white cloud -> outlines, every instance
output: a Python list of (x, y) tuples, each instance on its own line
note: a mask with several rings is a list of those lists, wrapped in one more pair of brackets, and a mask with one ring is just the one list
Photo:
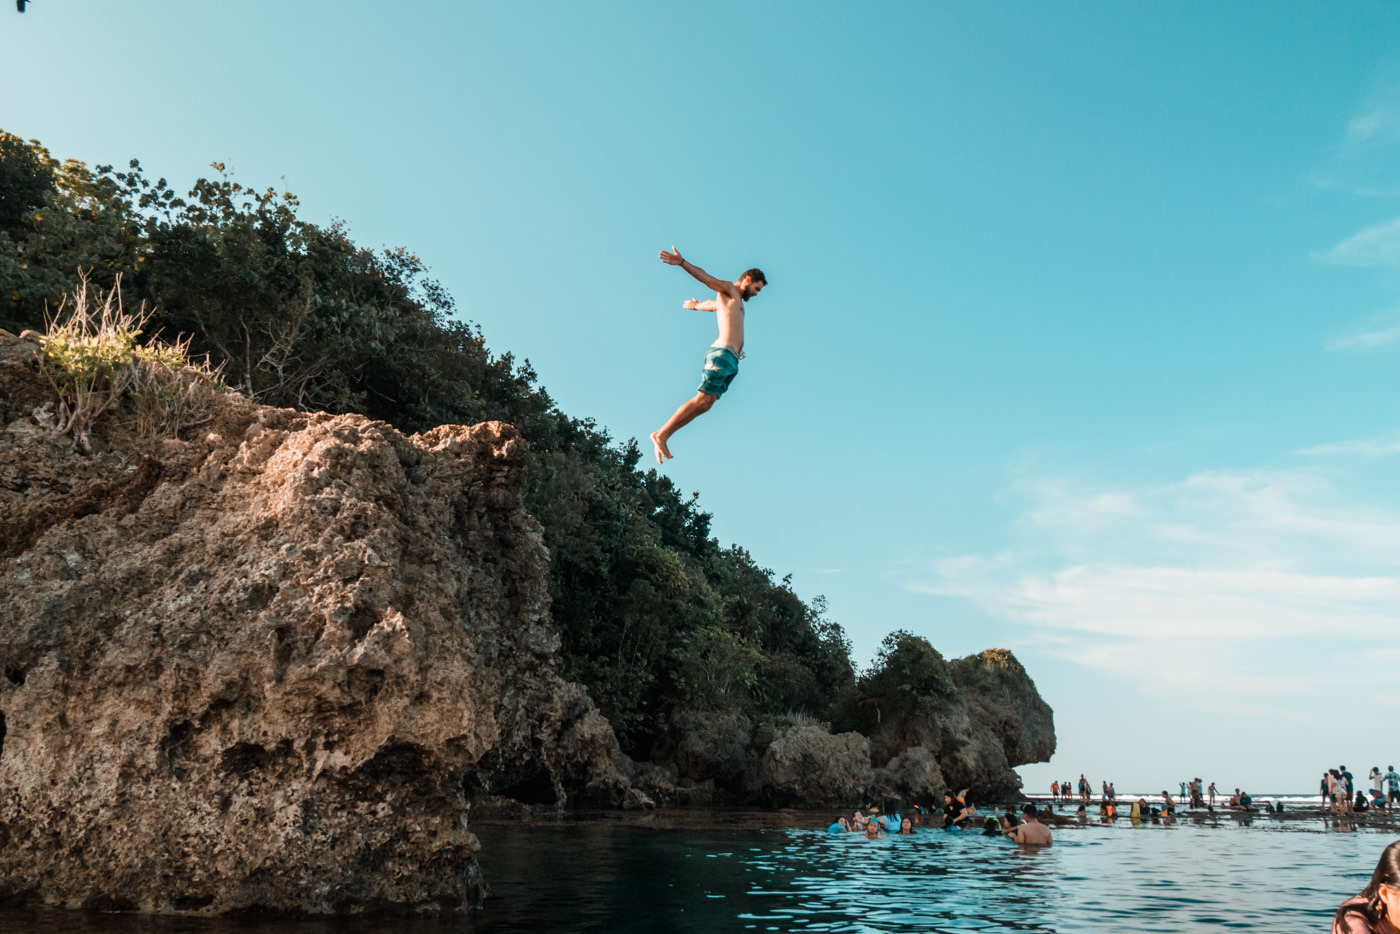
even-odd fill
[(1400, 113), (1392, 107), (1376, 107), (1351, 119), (1348, 124), (1347, 137), (1349, 142), (1357, 144), (1371, 142), (1379, 138), (1394, 138), (1400, 135)]
[[(1272, 705), (1293, 706), (1318, 689), (1317, 654), (1346, 644), (1400, 653), (1395, 634), (1400, 618), (1400, 513), (1348, 503), (1328, 474), (1311, 467), (1252, 471), (1204, 471), (1177, 482), (1126, 490), (1105, 490), (1060, 479), (1019, 484), (1014, 494), (1027, 500), (1017, 527), (1025, 540), (1019, 548), (988, 557), (969, 555), (934, 563), (931, 575), (906, 585), (916, 592), (965, 598), (997, 617), (1022, 625), (1025, 647), (1135, 682), (1148, 695), (1175, 697), (1186, 692), (1199, 703), (1242, 712)], [(1368, 456), (1370, 450), (1343, 443), (1311, 451)]]
[(1384, 345), (1400, 339), (1400, 325), (1384, 329), (1363, 331), (1346, 337), (1334, 339), (1327, 344), (1326, 349), (1330, 351), (1341, 350), (1365, 350)]
[(1400, 308), (1395, 308), (1366, 320), (1353, 326), (1345, 333), (1328, 341), (1325, 348), (1329, 351), (1348, 350), (1365, 351), (1388, 344), (1400, 339)]
[(1339, 243), (1328, 251), (1314, 255), (1317, 261), (1329, 264), (1362, 267), (1388, 267), (1400, 264), (1400, 218), (1368, 228)]
[(1400, 430), (1372, 438), (1332, 442), (1299, 450), (1297, 454), (1312, 457), (1335, 457), (1377, 459), (1400, 453)]
[(1347, 123), (1341, 138), (1331, 149), (1330, 159), (1325, 167), (1313, 173), (1311, 182), (1320, 188), (1373, 198), (1393, 198), (1400, 194), (1395, 171), (1395, 151), (1400, 139), (1400, 82), (1380, 85), (1357, 109)]
[(1384, 141), (1400, 139), (1400, 85), (1390, 84), (1379, 88), (1368, 97), (1355, 116), (1350, 119), (1347, 126), (1346, 143), (1351, 148)]

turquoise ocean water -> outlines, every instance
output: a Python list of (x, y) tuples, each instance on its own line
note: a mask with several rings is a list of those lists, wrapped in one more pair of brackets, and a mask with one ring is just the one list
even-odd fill
[(999, 931), (1070, 932), (1326, 931), (1337, 904), (1364, 886), (1383, 847), (1400, 835), (1400, 821), (1350, 827), (1307, 818), (1237, 820), (1225, 815), (1189, 817), (1172, 825), (1090, 822), (1057, 826), (1052, 848), (1020, 849), (1001, 839), (936, 831), (869, 841), (857, 835), (833, 836), (817, 828), (824, 814), (722, 812), (712, 815), (662, 815), (473, 824), (483, 844), (481, 866), (494, 892), (483, 909), (450, 921), (367, 919), (304, 921), (185, 919), (0, 911), (0, 931), (45, 934), (229, 934), (252, 931), (286, 934), (432, 934), (445, 931), (491, 934), (558, 930), (612, 932), (810, 931), (814, 932)]

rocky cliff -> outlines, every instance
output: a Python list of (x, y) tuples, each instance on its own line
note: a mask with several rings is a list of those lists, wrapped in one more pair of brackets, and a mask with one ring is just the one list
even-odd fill
[(662, 801), (675, 794), (682, 800), (746, 802), (780, 806), (826, 806), (873, 800), (935, 803), (946, 789), (972, 788), (977, 802), (1005, 801), (1017, 799), (1022, 784), (1014, 766), (1049, 759), (1056, 748), (1052, 712), (1019, 662), (1007, 650), (993, 649), (948, 664), (952, 687), (946, 696), (924, 698), (911, 709), (885, 717), (869, 736), (854, 732), (832, 734), (822, 725), (802, 718), (764, 737), (747, 718), (736, 713), (690, 714), (679, 721), (681, 739), (671, 759), (672, 787), (648, 785), (648, 791)]
[(48, 393), (36, 370), (37, 346), (0, 335), (0, 894), (74, 906), (217, 912), (251, 909), (327, 913), (388, 906), (431, 913), (454, 910), (482, 896), (467, 819), (469, 796), (494, 792), (554, 801), (570, 793), (622, 804), (629, 792), (611, 730), (582, 690), (554, 674), (555, 637), (548, 622), (546, 561), (538, 526), (520, 507), (522, 442), (509, 425), (490, 423), (405, 437), (382, 423), (260, 407), (234, 395), (211, 399), (208, 421), (179, 439), (140, 445), (98, 439), (94, 455), (80, 455), (29, 416)]
[(869, 738), (804, 721), (756, 726), (740, 713), (688, 713), (675, 723), (676, 742), (654, 763), (631, 763), (583, 688), (557, 675), (558, 640), (548, 616), (548, 561), (539, 526), (522, 508), (524, 442), (509, 425), (446, 426), (408, 438), (382, 422), (258, 406), (237, 395), (208, 395), (198, 418), (174, 437), (148, 437), (112, 414), (96, 425), (86, 452), (39, 423), (54, 393), (38, 372), (39, 345), (0, 331), (0, 898), (93, 908), (212, 913), (257, 910), (320, 914), (385, 908), (432, 914), (459, 910), (484, 894), (467, 819), (474, 801), (631, 806), (673, 803), (850, 804), (875, 795), (923, 799), (951, 783), (1014, 792), (1014, 764), (1048, 757), (1054, 743), (1049, 711), (1014, 658), (992, 653), (953, 663), (959, 699), (928, 716), (887, 723)]

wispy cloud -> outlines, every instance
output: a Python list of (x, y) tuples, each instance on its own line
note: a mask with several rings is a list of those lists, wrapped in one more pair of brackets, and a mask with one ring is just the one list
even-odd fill
[(1328, 250), (1314, 255), (1317, 261), (1329, 264), (1362, 267), (1386, 267), (1400, 265), (1400, 218), (1361, 231)]
[(1388, 328), (1364, 331), (1360, 333), (1332, 340), (1327, 345), (1326, 349), (1330, 351), (1345, 350), (1363, 350), (1370, 349), (1388, 344), (1400, 339), (1400, 325)]
[(1327, 351), (1364, 351), (1390, 344), (1400, 339), (1400, 307), (1372, 317), (1352, 326), (1340, 335), (1329, 340), (1326, 345)]
[[(928, 575), (907, 585), (912, 591), (968, 599), (995, 616), (1023, 625), (1028, 647), (1134, 681), (1148, 694), (1162, 696), (1189, 694), (1201, 703), (1242, 711), (1271, 703), (1287, 704), (1316, 690), (1317, 673), (1308, 663), (1315, 646), (1327, 649), (1342, 635), (1349, 645), (1393, 645), (1400, 618), (1400, 513), (1347, 504), (1328, 475), (1314, 468), (1201, 472), (1173, 483), (1121, 491), (1042, 479), (1018, 486), (1015, 495), (1027, 498), (1018, 526), (1025, 542), (1018, 548), (987, 556), (968, 555), (935, 563)], [(1311, 449), (1314, 453), (1363, 454), (1370, 449), (1342, 444)]]
[(1381, 84), (1361, 102), (1347, 121), (1341, 137), (1331, 149), (1327, 164), (1312, 174), (1312, 183), (1321, 188), (1371, 198), (1393, 198), (1400, 195), (1400, 180), (1395, 176), (1396, 151), (1400, 144), (1400, 82), (1391, 80)]
[(1372, 438), (1340, 441), (1327, 443), (1299, 450), (1297, 454), (1310, 457), (1338, 457), (1375, 459), (1400, 454), (1400, 431), (1395, 431)]
[(1391, 84), (1380, 88), (1371, 94), (1348, 123), (1346, 138), (1349, 145), (1356, 146), (1371, 144), (1379, 141), (1400, 140), (1400, 85)]

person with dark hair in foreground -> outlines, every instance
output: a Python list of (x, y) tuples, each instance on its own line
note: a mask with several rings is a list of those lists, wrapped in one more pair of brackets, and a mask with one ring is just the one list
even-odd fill
[(1382, 853), (1369, 884), (1357, 895), (1343, 902), (1335, 914), (1331, 930), (1333, 934), (1400, 934), (1400, 840), (1387, 846)]
[(702, 380), (696, 395), (681, 405), (662, 427), (650, 435), (658, 464), (672, 457), (668, 447), (669, 438), (678, 430), (700, 415), (708, 411), (724, 392), (737, 374), (739, 361), (743, 357), (745, 301), (757, 295), (767, 283), (763, 272), (756, 268), (747, 269), (737, 281), (729, 282), (716, 278), (683, 258), (673, 245), (672, 251), (659, 251), (659, 258), (666, 264), (679, 266), (717, 295), (713, 298), (702, 302), (692, 298), (682, 304), (685, 309), (715, 312), (719, 335), (706, 354), (702, 372)]

